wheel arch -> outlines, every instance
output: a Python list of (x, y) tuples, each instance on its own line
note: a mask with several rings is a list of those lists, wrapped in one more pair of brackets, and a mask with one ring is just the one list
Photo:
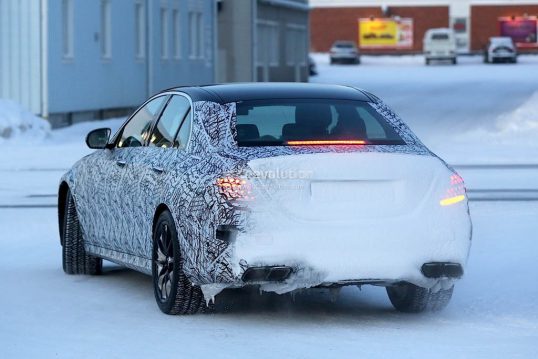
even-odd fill
[(157, 206), (157, 207), (154, 214), (152, 224), (152, 237), (153, 239), (153, 234), (155, 230), (155, 227), (159, 217), (163, 212), (168, 211), (171, 213), (173, 213), (172, 212), (166, 204), (162, 203)]
[(62, 181), (59, 187), (58, 194), (58, 225), (60, 242), (63, 247), (64, 241), (63, 236), (63, 232), (65, 213), (66, 204), (67, 200), (67, 196), (70, 189), (66, 181)]

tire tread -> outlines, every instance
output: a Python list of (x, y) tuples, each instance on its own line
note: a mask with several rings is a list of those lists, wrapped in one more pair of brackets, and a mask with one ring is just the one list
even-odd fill
[[(390, 300), (394, 307), (399, 311), (409, 313), (418, 313), (426, 311), (439, 311), (445, 308), (448, 304), (452, 296), (454, 286), (448, 289), (441, 289), (434, 293), (431, 289), (417, 286), (410, 283), (405, 282), (386, 288)], [(402, 295), (402, 290), (404, 294)]]
[(93, 275), (100, 274), (102, 269), (102, 259), (88, 254), (85, 249), (83, 237), (75, 203), (70, 191), (68, 191), (67, 196), (63, 231), (62, 262), (64, 272), (68, 274), (80, 274)]

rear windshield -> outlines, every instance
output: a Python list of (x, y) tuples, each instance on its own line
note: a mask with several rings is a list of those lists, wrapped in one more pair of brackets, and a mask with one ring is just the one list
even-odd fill
[(445, 33), (435, 33), (437, 34), (433, 34), (431, 37), (432, 40), (449, 40), (449, 35)]
[(353, 43), (336, 43), (334, 46), (334, 47), (339, 48), (353, 48), (355, 47)]
[(237, 110), (236, 125), (238, 146), (275, 146), (298, 145), (318, 145), (379, 144), (406, 144), (390, 124), (367, 102), (344, 100), (294, 99), (275, 99), (269, 100), (245, 101), (237, 103)]

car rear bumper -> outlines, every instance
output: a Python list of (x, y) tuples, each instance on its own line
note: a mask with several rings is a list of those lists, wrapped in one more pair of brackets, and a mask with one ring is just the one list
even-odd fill
[(329, 55), (332, 60), (355, 60), (360, 57), (359, 56), (358, 54), (337, 54), (333, 55)]
[[(354, 223), (326, 223), (302, 221), (295, 221), (284, 214), (272, 215), (275, 221), (282, 221), (269, 230), (253, 230), (243, 233), (239, 233), (234, 244), (234, 273), (238, 279), (233, 286), (256, 283), (261, 285), (262, 289), (281, 293), (299, 288), (366, 283), (388, 284), (401, 281), (406, 281), (424, 287), (433, 287), (441, 280), (453, 281), (463, 274), (471, 243), (471, 224), (466, 201), (447, 209), (451, 214), (445, 219), (423, 216), (417, 212), (403, 217), (373, 221), (358, 221)], [(245, 280), (245, 272), (251, 268), (276, 267), (291, 268), (290, 273), (280, 279), (276, 273), (272, 280), (262, 280), (260, 276), (255, 280)], [(460, 266), (461, 274), (455, 276), (452, 265)], [(433, 263), (433, 269), (424, 269), (427, 263)], [(446, 267), (435, 263), (450, 263)]]
[(489, 56), (492, 58), (490, 59), (497, 60), (510, 60), (516, 58), (516, 55), (507, 54), (501, 55), (493, 54)]
[(456, 58), (456, 55), (426, 55), (425, 58), (431, 60), (452, 60)]

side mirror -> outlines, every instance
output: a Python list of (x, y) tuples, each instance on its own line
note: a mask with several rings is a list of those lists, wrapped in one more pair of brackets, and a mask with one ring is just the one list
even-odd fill
[(107, 146), (111, 133), (111, 128), (101, 128), (90, 131), (86, 137), (86, 143), (89, 148), (94, 149), (103, 149)]

